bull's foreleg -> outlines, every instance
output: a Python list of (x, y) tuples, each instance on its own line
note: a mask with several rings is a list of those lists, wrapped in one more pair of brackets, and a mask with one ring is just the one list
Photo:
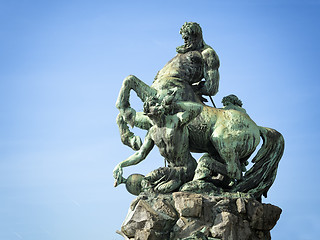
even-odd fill
[(116, 120), (119, 128), (120, 134), (121, 139), (122, 143), (128, 146), (134, 150), (139, 150), (142, 144), (141, 138), (138, 136), (137, 136), (132, 132), (130, 130), (123, 118), (124, 117), (120, 114), (119, 113)]
[[(134, 150), (139, 150), (142, 144), (141, 137), (137, 136), (132, 132), (130, 130), (121, 113), (117, 115), (117, 117), (116, 121), (119, 128), (120, 134), (121, 139), (122, 143), (128, 146)], [(136, 126), (141, 129), (147, 130), (151, 128), (152, 124), (151, 120), (141, 112), (137, 112), (136, 115), (135, 126)]]
[(155, 89), (146, 84), (142, 81), (136, 77), (132, 75), (130, 75), (124, 79), (122, 86), (120, 90), (118, 98), (116, 103), (116, 107), (120, 110), (121, 115), (123, 115), (125, 121), (129, 123), (132, 126), (134, 126), (135, 117), (136, 113), (135, 110), (130, 107), (130, 90), (134, 90), (139, 98), (144, 102), (148, 96), (153, 96), (157, 93)]
[(140, 137), (133, 135), (135, 134), (128, 129), (127, 122), (133, 127), (134, 125), (140, 128), (148, 130), (151, 126), (147, 117), (142, 114), (137, 113), (134, 109), (130, 107), (130, 93), (131, 89), (135, 91), (140, 99), (144, 102), (148, 96), (152, 95), (156, 95), (156, 90), (152, 88), (133, 75), (130, 75), (124, 79), (116, 104), (116, 107), (119, 109), (120, 113), (117, 118), (117, 122), (119, 129), (122, 142), (126, 145), (130, 147), (134, 150), (140, 149), (142, 143)]

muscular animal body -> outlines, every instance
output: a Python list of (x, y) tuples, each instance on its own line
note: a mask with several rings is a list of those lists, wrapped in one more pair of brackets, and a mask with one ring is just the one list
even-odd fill
[[(219, 109), (204, 105), (200, 114), (187, 125), (189, 132), (189, 149), (191, 152), (206, 153), (203, 157), (210, 162), (214, 169), (212, 173), (220, 174), (239, 181), (229, 191), (237, 191), (248, 192), (258, 198), (263, 194), (266, 196), (268, 190), (271, 186), (275, 178), (278, 164), (283, 153), (284, 145), (284, 141), (282, 135), (275, 130), (258, 126), (245, 112), (239, 111), (232, 109)], [(254, 166), (242, 176), (242, 169), (246, 161), (255, 150), (260, 141), (261, 136), (263, 140), (263, 144), (253, 161), (255, 162)], [(131, 115), (134, 119), (134, 125), (140, 128), (148, 130), (152, 126), (148, 119), (140, 113)], [(195, 102), (200, 102), (198, 96), (191, 90), (191, 86), (187, 83), (180, 81), (181, 89), (190, 89), (188, 99)], [(125, 123), (124, 117), (120, 114), (118, 118), (118, 123), (120, 127), (120, 132), (122, 136), (128, 136), (129, 129)], [(131, 76), (124, 81), (128, 81), (135, 82), (131, 86), (146, 86), (140, 80), (133, 76)], [(136, 91), (138, 96), (147, 96), (149, 92), (143, 92), (141, 87), (136, 88), (132, 87), (132, 90)], [(195, 179), (202, 179), (209, 176), (196, 172)], [(165, 90), (157, 90), (155, 93), (160, 97)], [(132, 112), (129, 107), (119, 110), (125, 113), (129, 110)], [(138, 139), (135, 135), (135, 146), (139, 147)], [(173, 85), (175, 81), (171, 82), (167, 79), (166, 85)], [(123, 86), (128, 86), (125, 82)], [(201, 165), (201, 158), (199, 162)]]
[(227, 110), (214, 108), (207, 106), (205, 106), (199, 116), (188, 125), (188, 128), (190, 132), (190, 150), (193, 152), (204, 152), (209, 154), (213, 159), (226, 165), (227, 167), (223, 173), (232, 178), (240, 180), (242, 176), (241, 166), (250, 156), (255, 150), (260, 141), (260, 129), (250, 118), (247, 114), (233, 109)]

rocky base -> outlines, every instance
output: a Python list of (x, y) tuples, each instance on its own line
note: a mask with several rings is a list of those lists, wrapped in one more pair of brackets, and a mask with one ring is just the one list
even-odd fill
[(170, 194), (162, 194), (149, 196), (141, 195), (136, 199), (132, 203), (127, 216), (119, 232), (126, 240), (212, 240), (216, 239), (227, 240), (264, 240), (271, 239), (270, 231), (275, 225), (279, 218), (282, 211), (279, 207), (269, 204), (263, 204), (250, 197), (237, 194), (226, 196), (208, 196), (200, 194), (181, 192), (177, 192)]

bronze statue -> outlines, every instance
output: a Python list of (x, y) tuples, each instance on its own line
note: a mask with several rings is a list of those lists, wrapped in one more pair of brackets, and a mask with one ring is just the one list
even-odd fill
[[(141, 162), (148, 154), (155, 144), (159, 149), (161, 154), (169, 164), (168, 167), (157, 169), (146, 176), (141, 182), (141, 191), (152, 191), (165, 193), (179, 190), (212, 194), (224, 192), (244, 192), (250, 194), (256, 198), (260, 198), (262, 194), (266, 195), (275, 178), (278, 164), (283, 153), (284, 143), (282, 135), (273, 129), (257, 126), (242, 107), (242, 102), (234, 95), (229, 95), (223, 99), (224, 108), (216, 108), (205, 105), (202, 95), (213, 96), (217, 93), (219, 84), (219, 58), (213, 49), (204, 43), (200, 26), (196, 23), (185, 23), (180, 31), (185, 44), (177, 48), (178, 54), (172, 59), (160, 70), (151, 86), (146, 84), (133, 75), (128, 76), (123, 82), (116, 105), (120, 112), (117, 118), (122, 142), (138, 152), (119, 164), (114, 168), (115, 186), (126, 181), (122, 176), (122, 168)], [(144, 102), (144, 112), (136, 112), (130, 105), (129, 99), (131, 89), (135, 91), (140, 99)], [(147, 130), (148, 132), (143, 144), (140, 138), (130, 131), (128, 124)], [(247, 160), (255, 150), (259, 143), (261, 136), (263, 140), (263, 145), (253, 160), (254, 164), (250, 170), (246, 171)], [(197, 163), (189, 152), (205, 153)]]

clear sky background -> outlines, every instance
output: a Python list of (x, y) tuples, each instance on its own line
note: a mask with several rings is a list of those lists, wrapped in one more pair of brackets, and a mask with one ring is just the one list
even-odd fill
[[(287, 1), (283, 0), (193, 1), (111, 1), (101, 0), (79, 1), (1, 0), (0, 8), (0, 240), (52, 240), (123, 239), (114, 232), (119, 229), (134, 196), (126, 192), (124, 186), (113, 188), (112, 171), (116, 164), (131, 155), (133, 151), (121, 143), (115, 119), (118, 112), (115, 103), (122, 81), (128, 74), (134, 74), (150, 85), (156, 73), (176, 54), (175, 48), (183, 43), (178, 31), (185, 21), (197, 21), (202, 27), (205, 41), (215, 49), (221, 60), (220, 72), (221, 76), (219, 93), (213, 98), (220, 108), (222, 96), (235, 93), (244, 103), (244, 107), (258, 125), (274, 128), (282, 133), (286, 141), (285, 153), (280, 163), (277, 178), (269, 193), (269, 197), (262, 201), (282, 207), (283, 212), (276, 226), (271, 232), (273, 240), (314, 240), (320, 238), (319, 139), (319, 84), (320, 0)], [(125, 169), (124, 176), (137, 172), (145, 174), (158, 167), (163, 166), (163, 160), (155, 147), (149, 157), (139, 165)], [(138, 111), (142, 109), (142, 103), (132, 94), (133, 104)], [(145, 132), (137, 131), (143, 137)]]

